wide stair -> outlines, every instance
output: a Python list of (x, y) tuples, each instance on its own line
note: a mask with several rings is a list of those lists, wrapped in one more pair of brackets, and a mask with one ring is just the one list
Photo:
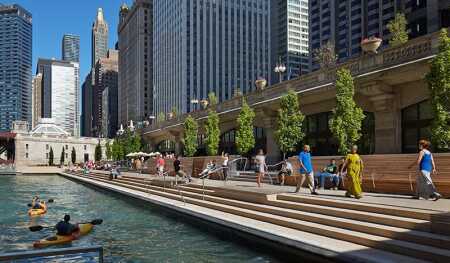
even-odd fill
[[(431, 210), (422, 210), (385, 205), (381, 205), (309, 196), (282, 194), (274, 195), (261, 202), (252, 202), (234, 199), (219, 193), (219, 189), (214, 187), (203, 187), (199, 184), (194, 183), (174, 186), (173, 182), (166, 185), (154, 185), (152, 181), (134, 177), (124, 177), (110, 181), (107, 174), (95, 172), (90, 174), (88, 178), (107, 183), (172, 199), (256, 220), (329, 238), (334, 242), (344, 241), (375, 249), (374, 251), (385, 251), (406, 256), (413, 261), (418, 259), (430, 262), (450, 262), (450, 230), (449, 215), (441, 215)], [(82, 177), (82, 172), (71, 173)]]

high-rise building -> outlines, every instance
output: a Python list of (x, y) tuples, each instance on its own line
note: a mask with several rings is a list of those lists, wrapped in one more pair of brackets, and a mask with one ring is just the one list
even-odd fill
[[(297, 77), (302, 74), (309, 72), (309, 25), (308, 0), (272, 0), (271, 13), (271, 21), (272, 51), (272, 71), (277, 63), (282, 64), (286, 66), (286, 70), (281, 77), (285, 80)], [(272, 83), (278, 82), (279, 78), (278, 74), (274, 72), (272, 76)]]
[(92, 125), (93, 121), (92, 110), (93, 88), (92, 81), (92, 74), (90, 73), (86, 76), (85, 80), (82, 85), (82, 106), (81, 129), (81, 135), (87, 137), (92, 137)]
[(42, 118), (42, 75), (43, 74), (39, 73), (33, 78), (32, 85), (32, 128), (33, 128), (39, 123), (39, 119)]
[[(95, 85), (93, 88), (92, 115), (93, 119), (92, 134), (95, 137), (102, 137), (111, 136), (111, 133), (114, 134), (117, 129), (117, 112), (118, 66), (118, 51), (111, 49), (107, 52), (107, 57), (98, 59), (95, 68)], [(106, 116), (103, 115), (104, 111), (102, 108), (104, 103), (103, 93), (106, 88), (107, 90), (107, 96), (111, 96), (111, 98), (106, 98), (106, 101), (110, 101), (111, 103), (107, 109), (108, 111)], [(111, 125), (111, 132), (105, 130), (104, 132), (102, 124), (105, 118), (114, 118), (107, 121)]]
[(104, 18), (103, 11), (100, 7), (97, 12), (97, 18), (93, 24), (92, 31), (92, 56), (91, 67), (94, 68), (97, 61), (101, 58), (106, 57), (108, 49), (108, 25)]
[(69, 34), (65, 34), (63, 37), (62, 42), (62, 60), (67, 61), (78, 62), (79, 64), (80, 44), (80, 37), (76, 35)]
[(270, 83), (272, 71), (271, 59), (270, 0), (223, 1), (209, 0), (177, 1), (154, 0), (154, 35), (153, 39), (154, 55), (154, 81), (153, 85), (154, 107), (155, 115), (161, 112), (169, 112), (174, 107), (181, 113), (192, 111), (193, 107), (192, 100), (206, 99), (209, 92), (214, 92), (220, 101), (230, 99), (237, 88), (245, 93), (255, 89), (255, 82), (259, 77), (263, 77)]
[(148, 118), (154, 114), (153, 107), (153, 94), (152, 90), (153, 84), (153, 22), (152, 0), (136, 0), (130, 9), (126, 5), (122, 5), (119, 16), (120, 20), (118, 28), (119, 69), (118, 116), (119, 125), (128, 123), (130, 120), (137, 121), (141, 121)]
[(71, 62), (51, 59), (38, 59), (37, 74), (42, 74), (42, 118), (52, 118), (55, 120), (55, 124), (59, 126), (69, 133), (74, 136), (79, 136), (79, 87), (79, 64), (76, 62)]
[[(386, 26), (392, 20), (397, 12), (401, 12), (406, 15), (408, 22), (408, 28), (410, 37), (415, 37), (436, 31), (441, 27), (450, 25), (450, 1), (402, 0), (383, 1), (375, 0), (345, 0), (341, 1), (323, 0), (309, 0), (310, 18), (310, 50), (315, 50), (321, 47), (324, 43), (330, 42), (334, 47), (340, 61), (354, 56), (358, 56), (361, 52), (360, 44), (362, 39), (373, 36), (375, 36), (383, 39), (383, 45), (388, 45), (389, 33)], [(310, 65), (314, 70), (319, 68), (318, 64), (312, 56), (310, 59)]]
[(26, 10), (18, 5), (0, 5), (0, 131), (9, 131), (12, 127), (13, 120), (21, 120), (31, 122), (31, 99), (32, 71), (32, 15)]

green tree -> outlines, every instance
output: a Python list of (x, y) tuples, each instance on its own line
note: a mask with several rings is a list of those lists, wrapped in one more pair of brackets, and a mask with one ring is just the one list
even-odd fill
[(332, 117), (329, 124), (333, 136), (338, 140), (339, 146), (339, 151), (342, 155), (348, 153), (350, 147), (356, 143), (361, 137), (361, 133), (362, 121), (364, 120), (365, 116), (361, 108), (357, 106), (356, 102), (354, 100), (354, 86), (353, 79), (349, 70), (347, 69), (341, 69), (337, 72), (336, 89), (336, 107), (334, 108)]
[(71, 160), (72, 164), (75, 164), (76, 162), (76, 151), (74, 147), (72, 149), (71, 156)]
[(122, 153), (122, 146), (119, 138), (117, 138), (113, 141), (112, 148), (112, 157), (114, 161), (118, 161), (122, 159), (123, 154)]
[(161, 122), (165, 121), (166, 117), (164, 113), (165, 112), (160, 112), (157, 116), (157, 122)]
[(65, 150), (63, 145), (60, 158), (60, 165), (64, 165), (65, 159)]
[(447, 29), (442, 29), (440, 33), (440, 39), (439, 52), (432, 62), (430, 72), (426, 75), (430, 96), (434, 119), (433, 119), (431, 131), (431, 140), (438, 150), (450, 149), (450, 39), (448, 35)]
[(392, 46), (396, 46), (401, 45), (407, 42), (408, 40), (408, 34), (406, 30), (407, 22), (405, 15), (402, 13), (397, 13), (394, 18), (394, 19), (390, 20), (388, 24), (387, 25), (387, 29), (388, 29), (390, 33), (390, 37), (389, 44)]
[(219, 118), (219, 117), (216, 111), (210, 109), (206, 123), (205, 129), (206, 131), (206, 139), (205, 139), (207, 150), (208, 155), (212, 156), (217, 155), (218, 151), (218, 148), (220, 140)]
[(110, 142), (109, 139), (106, 143), (105, 148), (105, 152), (107, 160), (111, 160), (112, 158), (112, 151)]
[(237, 118), (238, 128), (236, 134), (236, 144), (238, 152), (242, 155), (244, 155), (254, 148), (255, 144), (255, 139), (253, 131), (254, 129), (253, 122), (255, 117), (255, 113), (249, 106), (244, 97), (242, 101), (242, 107), (238, 119)]
[(292, 152), (305, 136), (303, 128), (304, 115), (301, 113), (297, 94), (291, 90), (281, 98), (280, 107), (278, 111), (277, 124), (277, 128), (275, 132), (275, 136), (278, 145), (280, 149), (283, 153), (284, 159), (288, 152)]
[(189, 115), (186, 119), (184, 123), (184, 155), (188, 157), (190, 157), (194, 156), (197, 150), (198, 144), (197, 138), (198, 128), (198, 124), (196, 120), (191, 116)]
[(215, 93), (211, 91), (211, 92), (208, 93), (208, 101), (210, 106), (213, 107), (218, 104), (218, 99), (215, 94)]
[(95, 159), (96, 162), (101, 161), (102, 157), (102, 151), (101, 146), (99, 141), (98, 144), (96, 146), (94, 155)]
[(49, 166), (53, 166), (54, 164), (54, 153), (52, 147), (50, 147), (49, 156)]

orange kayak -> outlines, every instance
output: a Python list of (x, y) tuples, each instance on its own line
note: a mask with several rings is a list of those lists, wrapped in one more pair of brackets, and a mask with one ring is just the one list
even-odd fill
[(82, 236), (87, 235), (93, 229), (93, 225), (90, 223), (86, 223), (88, 224), (78, 224), (79, 230), (69, 235), (61, 236), (63, 235), (56, 235), (34, 242), (33, 245), (36, 248), (42, 248), (54, 245), (57, 245), (69, 243), (77, 239)]
[(46, 206), (45, 202), (41, 202), (40, 204), (42, 208), (36, 209), (29, 209), (28, 212), (29, 216), (37, 216), (45, 214), (47, 211), (47, 204)]

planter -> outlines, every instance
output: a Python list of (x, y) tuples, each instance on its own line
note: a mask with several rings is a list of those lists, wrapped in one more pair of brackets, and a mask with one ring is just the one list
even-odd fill
[(255, 82), (255, 84), (257, 88), (257, 90), (262, 90), (266, 87), (267, 83), (267, 80), (263, 78), (258, 78)]
[(380, 46), (382, 42), (382, 39), (366, 39), (361, 42), (361, 47), (364, 52), (369, 53), (377, 53), (377, 50)]

